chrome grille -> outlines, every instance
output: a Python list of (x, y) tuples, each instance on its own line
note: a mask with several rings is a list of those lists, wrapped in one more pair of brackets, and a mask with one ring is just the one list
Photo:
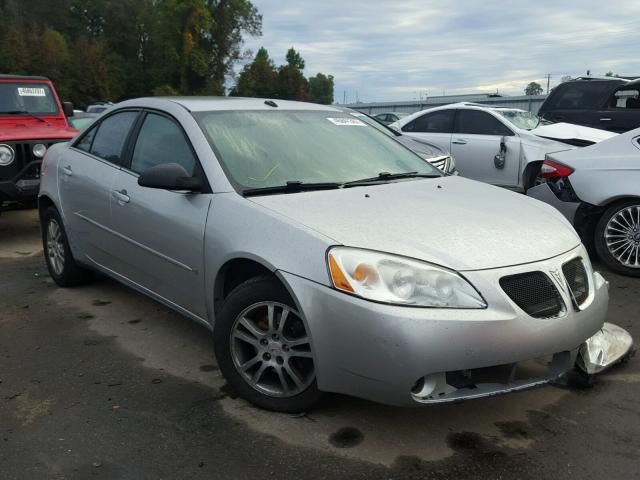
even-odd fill
[(449, 165), (449, 158), (451, 157), (440, 157), (429, 161), (435, 167), (446, 173), (448, 171)]
[(563, 265), (562, 270), (568, 286), (577, 305), (575, 306), (579, 306), (585, 302), (589, 295), (589, 284), (586, 270), (583, 262), (581, 258), (576, 258)]
[(538, 318), (547, 318), (559, 315), (564, 310), (564, 304), (558, 291), (549, 277), (541, 271), (535, 271), (515, 275), (507, 276), (500, 279), (500, 285), (505, 292), (513, 302), (530, 316)]

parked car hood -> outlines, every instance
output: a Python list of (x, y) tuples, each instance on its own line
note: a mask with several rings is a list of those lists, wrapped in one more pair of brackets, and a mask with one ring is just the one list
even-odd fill
[(68, 127), (65, 121), (56, 119), (47, 119), (47, 122), (41, 122), (24, 117), (7, 119), (6, 117), (0, 119), (0, 141), (31, 140), (62, 139), (72, 139), (78, 132), (78, 130)]
[(576, 247), (581, 242), (571, 225), (552, 207), (519, 194), (478, 182), (458, 177), (443, 177), (434, 179), (419, 179), (355, 188), (253, 197), (249, 200), (298, 222), (332, 239), (338, 244), (398, 254), (419, 259), (461, 271), (487, 269), (527, 263), (553, 257)]
[(617, 135), (618, 134), (612, 132), (573, 124), (560, 122), (548, 125), (541, 126), (531, 130), (529, 132), (537, 136), (550, 139), (562, 141), (576, 141), (596, 143)]

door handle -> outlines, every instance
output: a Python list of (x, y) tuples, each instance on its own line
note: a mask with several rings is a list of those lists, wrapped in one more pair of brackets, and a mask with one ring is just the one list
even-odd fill
[(112, 193), (113, 197), (121, 204), (129, 203), (130, 199), (130, 198), (127, 194), (126, 190), (122, 189), (124, 190), (117, 191), (119, 190), (114, 190)]
[(454, 144), (463, 145), (467, 144), (467, 141), (463, 139), (457, 139), (451, 142)]
[(72, 176), (73, 173), (71, 168), (70, 166), (66, 166), (62, 168), (62, 172), (67, 176)]
[(609, 118), (600, 118), (600, 121), (610, 121), (613, 119)]

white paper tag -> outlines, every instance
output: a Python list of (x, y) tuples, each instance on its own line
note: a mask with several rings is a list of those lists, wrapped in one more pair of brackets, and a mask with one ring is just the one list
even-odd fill
[(43, 88), (26, 88), (20, 87), (16, 90), (18, 90), (18, 95), (21, 96), (27, 96), (44, 97), (46, 96), (45, 89)]
[(332, 124), (339, 126), (367, 126), (365, 123), (355, 118), (333, 117), (335, 118), (327, 118)]

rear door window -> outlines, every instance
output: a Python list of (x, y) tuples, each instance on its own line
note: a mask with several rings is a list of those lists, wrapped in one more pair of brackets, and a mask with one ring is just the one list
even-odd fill
[(455, 110), (453, 109), (448, 109), (446, 110), (441, 110), (425, 114), (417, 118), (403, 127), (402, 130), (407, 132), (426, 133), (452, 133), (453, 121)]
[(590, 81), (568, 82), (557, 87), (556, 91), (549, 97), (545, 106), (545, 110), (550, 109), (570, 110), (573, 109), (593, 109), (601, 108), (604, 103), (606, 98), (613, 87), (619, 84), (618, 82), (606, 81)]
[(455, 133), (482, 135), (508, 136), (513, 135), (512, 131), (496, 118), (490, 114), (486, 112), (478, 110), (459, 109), (456, 119)]
[(122, 161), (123, 152), (126, 140), (131, 129), (138, 115), (137, 111), (126, 111), (114, 114), (101, 121), (91, 147), (91, 153), (96, 156), (113, 163), (121, 165)]

